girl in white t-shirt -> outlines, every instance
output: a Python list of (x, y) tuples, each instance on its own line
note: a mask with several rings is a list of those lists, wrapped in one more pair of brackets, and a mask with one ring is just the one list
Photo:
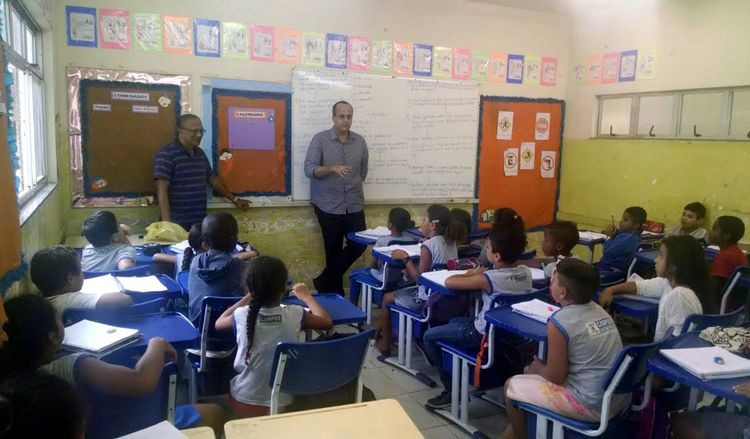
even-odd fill
[(699, 241), (688, 235), (666, 237), (662, 242), (659, 254), (655, 261), (655, 269), (658, 277), (647, 280), (623, 283), (606, 288), (600, 295), (599, 302), (605, 309), (610, 306), (614, 295), (631, 294), (660, 298), (654, 339), (658, 340), (667, 335), (667, 329), (672, 327), (674, 335), (680, 334), (686, 317), (691, 314), (703, 314), (703, 296), (707, 289), (708, 271), (703, 249)]
[[(327, 329), (332, 327), (332, 321), (329, 315), (311, 295), (306, 285), (300, 283), (293, 285), (293, 293), (311, 310), (307, 313), (303, 308), (295, 305), (287, 306), (280, 303), (285, 291), (288, 272), (282, 261), (271, 256), (261, 256), (251, 261), (246, 276), (246, 283), (249, 294), (225, 311), (217, 320), (215, 326), (217, 330), (235, 330), (238, 347), (234, 367), (238, 374), (230, 382), (229, 403), (241, 418), (269, 415), (271, 390), (268, 384), (276, 346), (279, 342), (298, 341), (301, 329)], [(286, 406), (292, 401), (288, 396), (282, 394), (279, 400), (279, 406)]]

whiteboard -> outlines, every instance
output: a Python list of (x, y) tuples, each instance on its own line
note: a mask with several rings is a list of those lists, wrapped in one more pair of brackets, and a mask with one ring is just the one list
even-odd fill
[(458, 198), (474, 198), (476, 166), (479, 101), (479, 89), (476, 83), (407, 78), (398, 78), (343, 72), (329, 72), (294, 70), (292, 80), (292, 197), (296, 200), (310, 200), (310, 180), (304, 175), (304, 159), (311, 140), (315, 133), (332, 128), (331, 111), (332, 104), (341, 100), (349, 101), (354, 107), (352, 130), (366, 138), (369, 154), (369, 171), (363, 186), (366, 200)]

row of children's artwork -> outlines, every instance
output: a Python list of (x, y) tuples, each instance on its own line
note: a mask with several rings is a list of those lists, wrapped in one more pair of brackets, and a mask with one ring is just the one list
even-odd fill
[(609, 84), (621, 82), (631, 82), (637, 80), (648, 80), (655, 79), (656, 73), (656, 49), (635, 49), (625, 51), (594, 55), (587, 58), (586, 62), (573, 63), (571, 79), (573, 84)]
[(210, 57), (249, 59), (255, 61), (306, 65), (403, 76), (427, 77), (446, 79), (489, 81), (502, 83), (553, 86), (557, 85), (557, 59), (553, 57), (528, 55), (446, 47), (341, 34), (304, 31), (260, 25), (247, 25), (242, 23), (144, 13), (131, 13), (127, 10), (66, 6), (68, 45), (85, 47), (164, 52)]

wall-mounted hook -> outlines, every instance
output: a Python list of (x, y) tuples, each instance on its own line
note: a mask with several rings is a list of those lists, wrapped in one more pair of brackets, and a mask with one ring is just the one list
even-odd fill
[(609, 134), (611, 136), (617, 136), (615, 135), (617, 134), (613, 133), (613, 127), (614, 126), (610, 125)]
[(693, 131), (694, 137), (700, 137), (703, 135), (698, 133), (697, 132), (697, 125), (694, 125), (694, 127)]
[(649, 134), (650, 137), (655, 137), (656, 135), (652, 133), (654, 132), (653, 131), (655, 126), (653, 125), (651, 125), (650, 129), (648, 134)]

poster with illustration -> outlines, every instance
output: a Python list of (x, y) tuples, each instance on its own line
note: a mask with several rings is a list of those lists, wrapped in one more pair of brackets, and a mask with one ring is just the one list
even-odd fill
[(299, 64), (301, 55), (301, 34), (299, 30), (281, 28), (277, 28), (275, 33), (276, 37), (275, 48), (276, 52), (275, 61), (280, 63), (295, 64)]
[(447, 79), (451, 78), (453, 65), (453, 48), (435, 46), (433, 49), (433, 57), (432, 76), (436, 78), (443, 78)]
[(190, 18), (186, 17), (164, 16), (164, 51), (167, 52), (181, 54), (191, 54), (193, 48), (192, 27)]
[(601, 82), (602, 62), (602, 55), (595, 55), (588, 58), (586, 68), (586, 82), (589, 84), (596, 84)]
[(253, 25), (250, 30), (251, 38), (251, 59), (257, 61), (272, 62), (274, 57), (274, 44), (275, 40), (274, 33), (275, 29), (271, 26)]
[(465, 48), (454, 48), (453, 53), (453, 65), (452, 76), (454, 79), (465, 80), (470, 79), (471, 73), (471, 49)]
[(373, 40), (371, 43), (371, 57), (370, 70), (375, 73), (388, 74), (392, 74), (393, 46), (393, 42), (390, 40)]
[(333, 68), (338, 68), (345, 69), (347, 66), (347, 36), (339, 34), (326, 34), (326, 67)]
[(493, 82), (498, 82), (502, 83), (506, 82), (507, 66), (507, 54), (505, 53), (494, 52), (490, 54), (489, 76), (489, 80)]
[(202, 19), (197, 18), (193, 20), (194, 36), (194, 52), (196, 56), (219, 57), (221, 53), (220, 21), (216, 20)]
[(368, 37), (356, 36), (349, 36), (348, 43), (349, 69), (357, 71), (365, 71), (369, 70), (370, 64), (370, 40)]
[(520, 150), (520, 169), (525, 170), (530, 170), (534, 169), (535, 155), (535, 142), (522, 142)]
[(519, 158), (519, 148), (508, 148), (504, 150), (503, 158), (504, 172), (505, 176), (518, 176)]
[(487, 52), (474, 50), (472, 53), (472, 61), (471, 76), (473, 80), (484, 81), (488, 80), (489, 60), (489, 55)]
[(323, 67), (325, 60), (325, 34), (317, 32), (311, 32), (303, 31), (301, 36), (302, 38), (302, 55), (301, 60), (302, 64), (314, 66)]
[(222, 53), (224, 57), (231, 58), (246, 59), (249, 57), (248, 48), (249, 35), (247, 26), (245, 24), (232, 22), (222, 22)]
[(555, 178), (556, 160), (556, 151), (541, 151), (540, 168), (541, 178)]
[(579, 61), (572, 64), (571, 75), (571, 80), (573, 84), (579, 85), (584, 83), (586, 78), (586, 63)]
[(497, 131), (496, 140), (512, 140), (514, 112), (510, 111), (499, 111), (498, 114)]
[(524, 76), (524, 56), (515, 54), (508, 54), (508, 62), (507, 77), (506, 82), (516, 84), (522, 84)]
[(133, 27), (132, 34), (132, 45), (136, 50), (147, 51), (162, 51), (162, 23), (161, 16), (157, 14), (134, 13), (132, 16)]
[(536, 85), (540, 83), (541, 62), (541, 58), (537, 56), (526, 56), (524, 62), (525, 76), (524, 83), (528, 84), (532, 84)]
[(651, 80), (655, 78), (656, 72), (656, 49), (640, 49), (638, 52), (636, 80)]
[(638, 52), (637, 50), (630, 50), (628, 51), (624, 51), (620, 53), (620, 60), (619, 81), (621, 82), (634, 81), (636, 76), (636, 72)]
[(397, 75), (402, 76), (411, 76), (413, 68), (413, 50), (412, 43), (404, 42), (394, 42), (394, 70)]
[(100, 41), (100, 47), (106, 48), (126, 50), (130, 49), (131, 44), (130, 39), (130, 19), (129, 12), (125, 10), (113, 9), (99, 9)]
[(535, 140), (549, 140), (550, 128), (550, 113), (536, 113), (535, 122)]
[(620, 53), (618, 52), (604, 54), (602, 61), (602, 83), (613, 83), (618, 81)]
[(413, 44), (413, 55), (414, 61), (413, 74), (416, 76), (431, 76), (432, 70), (432, 45), (417, 44)]
[(96, 8), (91, 8), (66, 5), (67, 39), (68, 46), (93, 47), (97, 47), (97, 29)]
[(543, 57), (541, 63), (541, 85), (546, 86), (556, 86), (557, 64), (557, 59), (549, 57)]

